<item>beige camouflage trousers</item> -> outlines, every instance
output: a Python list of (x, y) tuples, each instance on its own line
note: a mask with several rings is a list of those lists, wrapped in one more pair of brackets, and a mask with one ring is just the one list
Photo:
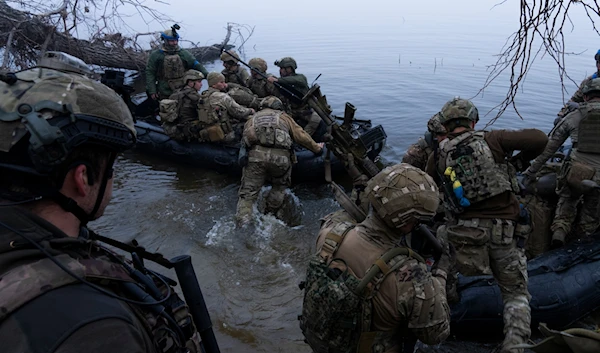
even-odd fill
[(241, 185), (238, 194), (238, 200), (236, 216), (238, 222), (246, 223), (251, 221), (252, 209), (253, 205), (257, 198), (261, 188), (268, 182), (273, 186), (266, 197), (266, 204), (265, 213), (275, 213), (282, 205), (285, 198), (285, 190), (291, 183), (291, 178), (292, 164), (290, 158), (290, 151), (279, 149), (268, 148), (260, 146), (255, 146), (248, 152), (248, 165), (244, 167)]
[[(504, 305), (503, 313), (504, 327), (504, 339), (501, 352), (520, 353), (524, 350), (509, 350), (514, 344), (527, 343), (530, 336), (531, 311), (529, 303), (531, 297), (527, 289), (528, 282), (527, 265), (524, 250), (517, 247), (517, 240), (514, 235), (516, 222), (508, 220), (496, 219), (476, 219), (457, 220), (455, 224), (440, 226), (437, 231), (437, 236), (452, 243), (456, 250), (456, 270), (465, 275), (479, 275), (491, 272), (500, 288)], [(457, 271), (453, 270), (448, 277), (448, 297), (457, 296), (450, 291), (456, 292)]]
[[(582, 201), (581, 208), (579, 214), (579, 219), (576, 230), (582, 232), (585, 236), (590, 235), (596, 231), (600, 224), (599, 212), (600, 194), (599, 190), (593, 190), (585, 192), (582, 197), (581, 191), (573, 190), (566, 182), (560, 181), (557, 189), (557, 193), (559, 197), (554, 219), (551, 228), (553, 232), (558, 229), (563, 229), (568, 235), (573, 229), (572, 225), (576, 222), (578, 203)], [(592, 180), (600, 184), (600, 170), (596, 168), (596, 172)]]
[(293, 111), (292, 116), (296, 121), (302, 121), (307, 123), (304, 125), (303, 130), (312, 136), (318, 129), (321, 121), (321, 119), (317, 113), (313, 111), (309, 110), (299, 110), (297, 111)]

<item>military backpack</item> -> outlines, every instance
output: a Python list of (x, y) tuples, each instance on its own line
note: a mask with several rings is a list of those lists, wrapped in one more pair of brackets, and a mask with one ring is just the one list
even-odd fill
[(386, 332), (371, 331), (372, 299), (378, 291), (380, 285), (386, 277), (412, 258), (424, 262), (423, 258), (408, 248), (399, 247), (391, 249), (385, 253), (371, 266), (362, 279), (358, 278), (342, 259), (333, 257), (347, 234), (355, 225), (349, 222), (341, 222), (328, 233), (320, 252), (310, 260), (305, 281), (300, 284), (300, 288), (305, 290), (300, 326), (307, 342), (314, 351), (331, 353), (372, 352), (373, 345), (386, 335)]

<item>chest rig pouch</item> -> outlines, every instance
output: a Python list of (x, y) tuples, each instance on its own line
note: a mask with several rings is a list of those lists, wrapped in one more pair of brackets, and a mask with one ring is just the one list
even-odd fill
[(215, 124), (219, 123), (220, 119), (218, 111), (209, 104), (209, 98), (216, 91), (203, 91), (197, 106), (198, 118), (202, 127), (206, 127)]
[(446, 139), (440, 144), (441, 154), (441, 161), (445, 163), (442, 170), (447, 174), (451, 174), (456, 179), (451, 182), (459, 181), (462, 186), (464, 196), (471, 204), (479, 202), (500, 194), (506, 191), (514, 191), (508, 163), (503, 163), (499, 164), (495, 162), (492, 152), (484, 138), (485, 131), (470, 131), (462, 134), (453, 139)]
[(356, 226), (349, 222), (340, 222), (328, 233), (318, 254), (311, 259), (307, 270), (306, 281), (300, 284), (300, 288), (305, 290), (300, 326), (307, 342), (315, 352), (341, 353), (372, 352), (374, 347), (380, 348), (383, 353), (399, 341), (399, 337), (390, 338), (392, 332), (371, 331), (372, 313), (372, 298), (376, 295), (383, 280), (412, 257), (424, 261), (419, 255), (407, 248), (394, 248), (385, 253), (371, 266), (362, 279), (358, 279), (343, 259), (335, 258), (335, 254), (348, 233)]
[(577, 151), (579, 152), (595, 154), (600, 154), (600, 103), (596, 102), (591, 102), (589, 103), (582, 103), (579, 109), (582, 115), (582, 118), (579, 123), (578, 134)]
[(185, 72), (184, 64), (181, 58), (178, 53), (173, 54), (169, 54), (165, 52), (163, 63), (163, 75), (164, 79), (168, 82), (169, 87), (173, 90), (183, 87), (183, 76)]
[(258, 113), (251, 119), (250, 123), (245, 126), (244, 136), (246, 144), (250, 146), (258, 145), (266, 147), (290, 150), (292, 146), (292, 140), (290, 135), (288, 126), (280, 119), (282, 112), (270, 109), (266, 109)]

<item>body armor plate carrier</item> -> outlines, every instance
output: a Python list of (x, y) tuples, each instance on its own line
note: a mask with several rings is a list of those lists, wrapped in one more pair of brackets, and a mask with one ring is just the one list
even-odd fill
[(290, 135), (289, 127), (280, 118), (282, 112), (269, 109), (266, 109), (256, 114), (245, 127), (244, 136), (244, 141), (248, 147), (259, 145), (265, 147), (291, 150), (292, 144), (292, 139)]
[(515, 191), (509, 171), (510, 167), (508, 163), (496, 163), (490, 148), (484, 138), (485, 131), (470, 131), (462, 134), (453, 139), (445, 139), (440, 145), (440, 156), (441, 170), (443, 174), (449, 168), (455, 173), (456, 177), (462, 186), (465, 198), (472, 204), (488, 199), (507, 191)]
[[(374, 346), (386, 345), (392, 332), (371, 331), (372, 313), (372, 298), (376, 295), (380, 285), (386, 277), (412, 258), (424, 262), (423, 258), (408, 248), (399, 247), (391, 249), (384, 254), (371, 266), (362, 279), (357, 278), (343, 260), (334, 257), (346, 235), (355, 225), (349, 222), (341, 222), (328, 233), (319, 253), (311, 259), (307, 271), (306, 281), (299, 286), (305, 290), (302, 313), (300, 317), (300, 325), (307, 342), (316, 353), (331, 353), (372, 352)], [(383, 347), (384, 352), (392, 347)], [(403, 330), (409, 330), (407, 325)]]
[(600, 103), (593, 102), (591, 103), (582, 103), (579, 109), (582, 115), (582, 118), (579, 124), (578, 134), (577, 151), (585, 153), (600, 154)]
[(185, 71), (184, 63), (178, 53), (173, 54), (169, 54), (165, 53), (165, 56), (163, 62), (163, 77), (168, 83), (171, 90), (175, 90), (182, 87), (184, 85), (183, 78)]

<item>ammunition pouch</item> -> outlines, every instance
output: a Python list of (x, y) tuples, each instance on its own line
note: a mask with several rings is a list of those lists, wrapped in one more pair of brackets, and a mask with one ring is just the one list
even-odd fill
[(219, 142), (224, 140), (226, 135), (220, 125), (215, 124), (210, 126), (203, 129), (199, 132), (199, 138), (201, 142)]
[(574, 195), (582, 195), (584, 191), (581, 186), (581, 182), (584, 180), (593, 178), (595, 174), (595, 169), (583, 163), (571, 160), (565, 163), (564, 177), (566, 183)]

